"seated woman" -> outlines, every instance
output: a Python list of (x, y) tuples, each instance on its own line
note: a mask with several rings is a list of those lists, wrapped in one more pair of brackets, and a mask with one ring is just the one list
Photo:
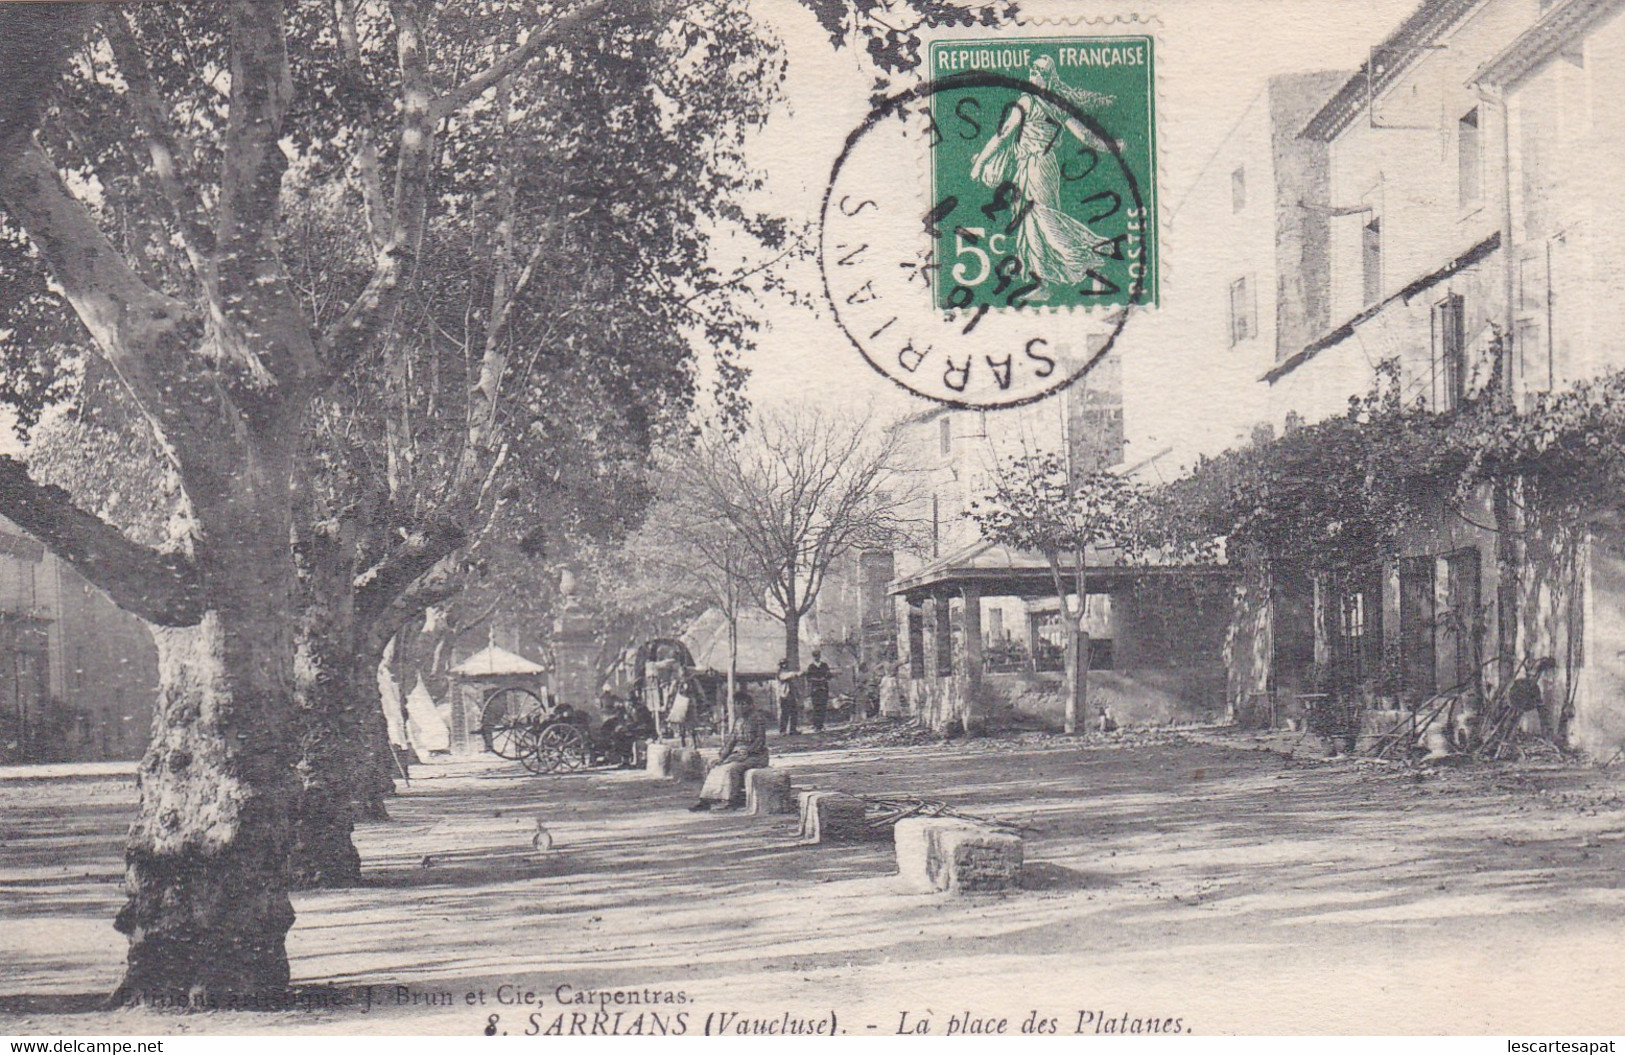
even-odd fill
[(746, 770), (768, 767), (767, 717), (758, 710), (748, 693), (741, 691), (737, 698), (740, 716), (725, 739), (718, 760), (710, 769), (701, 790), (699, 801), (689, 809), (695, 812), (705, 811), (719, 805), (729, 808), (739, 808), (745, 804), (744, 782)]

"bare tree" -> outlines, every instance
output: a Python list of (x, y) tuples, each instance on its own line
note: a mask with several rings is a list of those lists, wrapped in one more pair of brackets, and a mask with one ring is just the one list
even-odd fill
[(909, 540), (915, 526), (899, 515), (914, 487), (896, 463), (898, 433), (876, 427), (870, 416), (841, 416), (809, 408), (759, 414), (743, 437), (735, 438), (714, 430), (701, 433), (691, 452), (673, 467), (674, 481), (701, 521), (728, 538), (747, 564), (741, 575), (759, 590), (759, 606), (785, 626), (785, 655), (793, 667), (799, 667), (800, 624), (816, 602), (832, 563), (847, 553), (868, 548), (892, 548)]
[(718, 610), (727, 624), (729, 646), (726, 699), (728, 721), (734, 718), (738, 668), (738, 622), (744, 609), (758, 605), (765, 585), (758, 576), (758, 565), (732, 521), (714, 515), (706, 505), (693, 502), (685, 484), (687, 473), (680, 465), (661, 474), (658, 491), (639, 530), (628, 539), (622, 551), (629, 585), (620, 593), (637, 595), (637, 606), (671, 608), (684, 601)]

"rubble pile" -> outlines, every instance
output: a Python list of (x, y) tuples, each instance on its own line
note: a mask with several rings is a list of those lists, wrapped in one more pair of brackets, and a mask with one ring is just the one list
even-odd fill
[(905, 747), (942, 744), (946, 737), (914, 719), (879, 718), (842, 729), (829, 730), (808, 747), (827, 748)]

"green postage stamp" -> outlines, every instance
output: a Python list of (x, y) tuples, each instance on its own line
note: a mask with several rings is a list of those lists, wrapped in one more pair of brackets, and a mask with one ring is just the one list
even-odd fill
[(915, 395), (960, 407), (1011, 407), (1040, 400), (1084, 375), (1109, 355), (1131, 316), (1160, 306), (1155, 37), (1149, 33), (938, 38), (924, 48), (920, 82), (879, 101), (847, 139), (832, 171), (821, 217), (821, 267), (835, 321), (874, 369)]
[(934, 299), (939, 309), (972, 311), (1030, 306), (1103, 307), (1158, 303), (1153, 39), (1147, 35), (934, 42), (929, 49), (930, 76), (938, 89), (930, 96), (932, 209), (927, 227), (935, 241)]

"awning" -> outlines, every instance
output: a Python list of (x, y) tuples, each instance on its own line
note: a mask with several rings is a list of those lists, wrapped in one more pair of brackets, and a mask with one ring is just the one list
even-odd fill
[[(785, 630), (783, 624), (757, 609), (748, 609), (739, 615), (737, 672), (742, 676), (755, 677), (776, 676), (779, 660), (785, 656)], [(725, 672), (728, 668), (728, 630), (726, 620), (718, 610), (713, 609), (697, 619), (682, 635), (682, 639), (689, 647), (698, 668)], [(801, 623), (801, 660), (806, 664), (812, 648), (820, 644), (807, 619)]]
[[(936, 559), (911, 574), (894, 579), (887, 589), (891, 595), (919, 596), (951, 592), (965, 586), (976, 586), (984, 596), (1049, 597), (1056, 595), (1051, 567), (1042, 554), (980, 541)], [(1231, 575), (1234, 570), (1219, 564), (1150, 563), (1122, 564), (1119, 552), (1112, 548), (1091, 549), (1086, 552), (1087, 584), (1090, 593), (1111, 593), (1131, 583), (1153, 577)], [(1074, 573), (1074, 562), (1068, 557), (1061, 561), (1061, 573), (1070, 586)]]
[(466, 677), (510, 676), (525, 676), (542, 674), (546, 670), (542, 666), (501, 647), (491, 644), (477, 652), (452, 668), (450, 674)]

